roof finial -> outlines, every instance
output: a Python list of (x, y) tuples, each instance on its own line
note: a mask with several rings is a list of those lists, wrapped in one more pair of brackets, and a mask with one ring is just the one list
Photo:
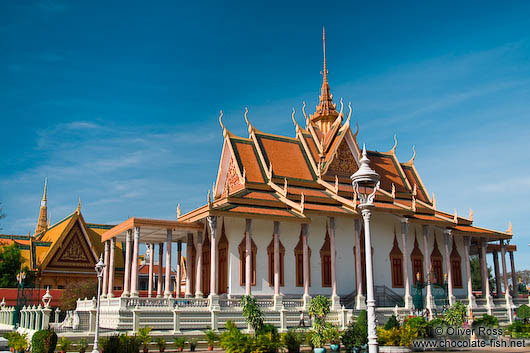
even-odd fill
[(81, 208), (81, 200), (79, 196), (78, 201), (78, 205), (76, 211), (79, 215)]
[(177, 205), (177, 218), (180, 218), (181, 216), (181, 207), (179, 202)]
[(326, 54), (325, 35), (325, 27), (323, 27), (323, 81), (327, 83), (327, 71), (326, 58)]
[(42, 202), (44, 202), (44, 204), (46, 204), (47, 198), (47, 177), (45, 177), (45, 182), (43, 195)]

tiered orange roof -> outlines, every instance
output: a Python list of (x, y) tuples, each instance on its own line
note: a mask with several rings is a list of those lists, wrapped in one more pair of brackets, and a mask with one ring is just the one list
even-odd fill
[[(296, 122), (294, 108), (291, 116), (295, 126), (295, 137), (280, 136), (263, 132), (255, 128), (248, 119), (248, 108), (244, 115), (249, 131), (249, 137), (236, 136), (226, 129), (222, 120), (222, 111), (219, 119), (225, 138), (216, 182), (208, 196), (208, 204), (180, 217), (181, 221), (197, 221), (209, 215), (264, 218), (309, 223), (312, 215), (359, 217), (358, 201), (354, 199), (350, 176), (358, 170), (361, 150), (357, 142), (358, 125), (355, 134), (350, 130), (351, 107), (350, 103), (348, 118), (344, 121), (342, 99), (340, 112), (336, 109), (330, 90), (324, 52), (323, 80), (319, 102), (313, 115), (307, 116), (304, 103), (302, 110), (306, 120), (306, 126), (302, 127)], [(415, 154), (408, 162), (400, 163), (395, 153), (397, 142), (396, 138), (393, 148), (389, 152), (367, 151), (371, 166), (381, 177), (381, 183), (374, 202), (375, 210), (410, 218), (414, 222), (455, 228), (455, 234), (479, 234), (478, 230), (471, 227), (471, 220), (436, 210), (435, 200), (430, 197), (414, 165)], [(509, 233), (490, 231), (493, 236), (498, 238), (511, 237)]]

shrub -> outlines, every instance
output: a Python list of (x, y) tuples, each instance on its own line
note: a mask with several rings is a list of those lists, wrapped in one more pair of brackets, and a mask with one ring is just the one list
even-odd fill
[(106, 353), (138, 353), (141, 345), (140, 339), (136, 336), (128, 336), (125, 334), (120, 335), (114, 335), (109, 337), (105, 337), (101, 339), (101, 344), (102, 350)]
[(81, 338), (79, 342), (78, 343), (78, 348), (80, 353), (85, 353), (87, 348), (88, 348), (88, 342), (86, 338)]
[(387, 321), (383, 327), (385, 330), (389, 330), (393, 328), (399, 328), (400, 326), (400, 325), (395, 315), (392, 315)]
[(305, 341), (305, 336), (303, 332), (299, 330), (294, 329), (290, 329), (286, 333), (282, 335), (281, 340), (282, 344), (287, 348), (288, 353), (299, 353), (301, 344)]
[(119, 351), (120, 345), (120, 336), (118, 335), (113, 335), (104, 340), (103, 338), (101, 346), (104, 352), (109, 353), (116, 353)]
[(359, 347), (364, 345), (368, 343), (368, 332), (367, 311), (365, 310), (361, 310), (357, 319), (357, 321), (354, 326), (354, 346)]
[[(204, 332), (206, 337), (207, 342), (209, 347), (213, 347), (215, 343), (219, 338), (218, 334), (212, 330), (210, 329)], [(231, 321), (227, 321), (226, 325), (227, 330), (230, 330), (230, 325), (233, 324)]]
[(62, 352), (66, 352), (70, 349), (71, 343), (71, 341), (67, 338), (63, 336), (58, 342), (57, 344), (57, 348)]
[(346, 351), (351, 352), (353, 347), (355, 346), (354, 326), (354, 322), (350, 321), (345, 331), (343, 332), (342, 337), (342, 345), (345, 347)]
[(526, 323), (530, 318), (530, 307), (527, 305), (523, 304), (516, 309), (516, 314), (517, 318), (525, 321)]
[(389, 328), (391, 329), (380, 328), (377, 330), (378, 342), (380, 345), (385, 346), (399, 346), (401, 338), (400, 333), (400, 329), (395, 327)]
[(405, 346), (409, 347), (412, 346), (414, 340), (418, 338), (418, 334), (417, 330), (409, 326), (402, 326), (400, 329), (400, 335), (401, 337), (400, 342), (400, 346)]
[(251, 347), (251, 343), (248, 335), (245, 335), (239, 331), (231, 321), (228, 321), (225, 325), (227, 330), (221, 334), (220, 339), (220, 344), (223, 349), (228, 353), (241, 353), (250, 352)]
[(248, 324), (252, 327), (254, 331), (260, 331), (264, 323), (263, 313), (258, 304), (256, 298), (249, 295), (246, 295), (241, 298), (241, 305), (243, 314)]
[(427, 338), (429, 335), (429, 322), (423, 317), (409, 317), (405, 322), (404, 326), (407, 326), (416, 331), (418, 339), (419, 338)]
[(194, 352), (197, 346), (198, 342), (199, 341), (195, 338), (191, 338), (188, 343), (189, 343), (191, 353), (192, 352)]
[(313, 323), (313, 332), (311, 337), (311, 341), (315, 348), (320, 348), (324, 346), (325, 340), (325, 320), (326, 316), (330, 311), (331, 302), (330, 302), (329, 298), (319, 295), (313, 298), (312, 297), (309, 307), (309, 314), (314, 318)]
[(472, 327), (497, 327), (498, 325), (498, 319), (492, 315), (484, 314), (481, 318), (474, 321), (473, 322)]
[(52, 330), (47, 329), (45, 330), (40, 330), (35, 333), (32, 337), (32, 345), (31, 345), (33, 353), (54, 353), (57, 343), (57, 334)]
[(152, 339), (150, 333), (152, 330), (152, 328), (148, 326), (147, 326), (140, 328), (138, 331), (138, 338), (143, 346), (143, 350), (148, 349), (148, 346)]
[(330, 323), (326, 325), (325, 334), (324, 336), (326, 341), (331, 344), (340, 344), (341, 340), (341, 333), (338, 327), (333, 325)]
[(179, 349), (183, 349), (185, 347), (186, 343), (186, 338), (184, 337), (175, 337), (174, 340), (175, 347)]
[(464, 323), (467, 311), (467, 307), (461, 302), (456, 301), (444, 314), (444, 319), (450, 326), (461, 327)]
[(3, 336), (8, 340), (8, 346), (18, 351), (18, 350), (22, 351), (26, 349), (27, 347), (27, 334), (21, 334), (16, 331), (12, 331), (14, 332), (7, 333)]
[(166, 342), (164, 338), (161, 337), (156, 339), (156, 344), (159, 349), (159, 352), (164, 352), (164, 351), (166, 347)]

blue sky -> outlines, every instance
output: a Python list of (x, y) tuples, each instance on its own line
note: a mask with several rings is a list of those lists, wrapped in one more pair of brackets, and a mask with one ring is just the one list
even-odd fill
[(530, 269), (529, 233), (530, 165), (530, 3), (512, 1), (509, 6), (496, 2), (343, 2), (303, 2), (286, 5), (281, 2), (208, 2), (157, 2), (149, 7), (144, 1), (41, 1), (4, 1), (0, 3), (0, 83), (1, 150), (0, 197), (7, 217), (2, 222), (3, 233), (25, 234), (35, 229), (44, 176), (49, 176), (49, 208), (53, 223), (72, 212), (81, 196), (85, 218), (90, 222), (118, 223), (130, 216), (174, 218), (178, 201), (185, 212), (203, 204), (215, 178), (223, 137), (217, 121), (219, 108), (225, 110), (225, 123), (232, 132), (246, 136), (243, 108), (249, 106), (249, 118), (259, 130), (292, 136), (291, 108), (295, 106), (300, 123), (302, 100), (308, 103), (308, 112), (315, 110), (321, 82), (321, 29), (326, 25), (329, 80), (336, 102), (342, 97), (354, 105), (353, 120), (360, 124), (359, 140), (373, 150), (389, 150), (397, 133), (399, 160), (409, 160), (414, 143), (417, 151), (416, 164), (429, 191), (435, 192), (439, 209), (466, 215), (473, 208), (477, 225), (505, 231), (512, 220), (517, 246), (516, 266)]

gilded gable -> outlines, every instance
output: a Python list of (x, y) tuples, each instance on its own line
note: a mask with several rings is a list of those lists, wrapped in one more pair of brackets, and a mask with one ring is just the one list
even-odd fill
[(358, 170), (357, 162), (356, 161), (346, 141), (343, 139), (337, 150), (336, 154), (331, 163), (328, 170), (327, 175), (336, 175), (340, 177), (348, 177), (348, 178)]
[(95, 264), (94, 256), (90, 247), (78, 223), (76, 222), (64, 239), (60, 247), (55, 254), (47, 267), (50, 268), (67, 268), (71, 267), (78, 268), (93, 268)]

